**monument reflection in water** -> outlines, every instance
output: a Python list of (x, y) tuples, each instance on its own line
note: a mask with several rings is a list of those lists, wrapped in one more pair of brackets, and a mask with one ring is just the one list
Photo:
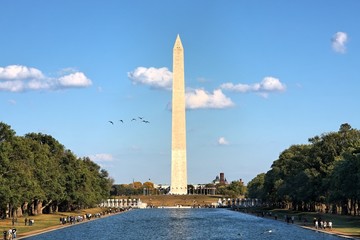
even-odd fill
[(254, 240), (262, 239), (287, 240), (291, 239), (302, 240), (325, 240), (345, 239), (343, 238), (314, 231), (303, 229), (295, 225), (287, 224), (280, 220), (277, 221), (240, 213), (224, 209), (145, 209), (141, 210), (134, 210), (121, 214), (81, 224), (32, 237), (26, 238), (27, 240), (88, 239), (107, 239), (111, 240), (126, 239), (132, 239), (136, 240), (143, 239), (169, 239), (173, 240), (194, 239), (227, 239), (225, 240), (238, 239)]

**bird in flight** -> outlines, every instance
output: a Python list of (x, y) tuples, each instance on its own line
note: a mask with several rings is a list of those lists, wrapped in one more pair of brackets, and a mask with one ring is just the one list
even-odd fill
[(145, 120), (141, 121), (145, 123), (151, 123), (149, 121)]
[(111, 121), (108, 122), (111, 123), (112, 125), (115, 124)]
[(134, 118), (132, 118), (131, 121), (136, 121), (136, 119)]
[(123, 123), (123, 120), (119, 120), (119, 121)]
[(141, 120), (144, 118), (142, 117), (137, 117)]

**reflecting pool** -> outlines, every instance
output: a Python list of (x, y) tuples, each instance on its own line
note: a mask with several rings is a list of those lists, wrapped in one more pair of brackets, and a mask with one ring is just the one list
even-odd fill
[(343, 238), (315, 231), (307, 230), (295, 225), (285, 223), (284, 221), (267, 219), (241, 213), (224, 209), (143, 209), (141, 210), (133, 210), (120, 214), (109, 217), (74, 225), (74, 226), (31, 237), (26, 238), (27, 240), (86, 239), (107, 239), (111, 240), (126, 239), (132, 239), (136, 240), (143, 239), (165, 240), (204, 239), (208, 240), (213, 239), (244, 239), (249, 240), (256, 239), (269, 239), (280, 240), (284, 239), (309, 240), (334, 240)]

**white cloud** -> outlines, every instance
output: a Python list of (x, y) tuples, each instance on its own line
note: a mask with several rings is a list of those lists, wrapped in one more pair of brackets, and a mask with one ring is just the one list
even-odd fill
[(23, 91), (25, 87), (22, 81), (18, 80), (14, 81), (1, 81), (1, 78), (0, 81), (0, 91), (4, 91), (17, 92)]
[(58, 81), (59, 81), (59, 85), (65, 87), (86, 87), (91, 85), (92, 84), (91, 80), (86, 77), (83, 72), (75, 72), (77, 73), (72, 73), (59, 78)]
[(348, 38), (347, 33), (343, 32), (339, 32), (335, 33), (331, 40), (332, 44), (332, 47), (335, 52), (340, 53), (345, 53), (346, 51), (346, 44), (348, 40)]
[(285, 85), (281, 83), (279, 79), (272, 77), (265, 77), (261, 83), (260, 84), (260, 90), (263, 91), (271, 92), (274, 91), (283, 91), (286, 89)]
[(92, 84), (91, 80), (86, 77), (84, 73), (80, 72), (76, 72), (72, 73), (56, 78), (46, 76), (39, 70), (35, 68), (19, 65), (10, 65), (5, 67), (0, 67), (0, 91), (19, 92), (29, 90), (53, 90), (65, 88), (73, 88), (86, 87)]
[(128, 76), (131, 81), (135, 84), (140, 84), (147, 85), (154, 88), (158, 88), (171, 89), (172, 87), (172, 72), (167, 69), (166, 67), (159, 68), (149, 67), (151, 68), (139, 67), (134, 70), (135, 71), (129, 72), (128, 71)]
[(97, 154), (89, 156), (89, 157), (92, 161), (99, 162), (110, 162), (114, 160), (113, 156), (111, 154), (103, 153), (99, 153), (101, 154)]
[(220, 109), (222, 108), (226, 108), (234, 106), (234, 104), (231, 99), (224, 95), (221, 89), (214, 90), (212, 94), (202, 89), (195, 89), (193, 90), (189, 90), (185, 93), (186, 103), (186, 108), (189, 109), (211, 108)]
[[(230, 107), (234, 105), (230, 98), (224, 95), (220, 89), (214, 90), (212, 94), (202, 89), (191, 89), (186, 91), (185, 95), (186, 105), (187, 109), (214, 108), (218, 109)], [(158, 88), (162, 89), (171, 90), (172, 88), (172, 72), (165, 67), (161, 68), (152, 68), (138, 67), (133, 71), (128, 73), (128, 77), (134, 84), (138, 84), (147, 85), (153, 88)]]
[(260, 83), (248, 84), (243, 84), (241, 83), (237, 84), (229, 83), (225, 83), (220, 86), (221, 89), (226, 90), (243, 93), (252, 92), (256, 92), (260, 94), (262, 96), (267, 96), (268, 93), (273, 92), (279, 92), (284, 91), (286, 90), (286, 86), (278, 79), (273, 77), (265, 77)]
[(238, 92), (245, 93), (251, 91), (253, 91), (253, 86), (252, 86), (245, 84), (238, 84), (234, 85), (233, 83), (225, 83), (220, 86), (221, 88), (221, 89), (233, 91)]
[(224, 137), (220, 137), (217, 142), (218, 142), (218, 145), (228, 145), (229, 143)]
[(7, 80), (13, 80), (32, 79), (39, 79), (44, 78), (44, 77), (41, 71), (37, 69), (29, 67), (18, 65), (10, 65), (6, 67), (0, 67), (0, 79)]

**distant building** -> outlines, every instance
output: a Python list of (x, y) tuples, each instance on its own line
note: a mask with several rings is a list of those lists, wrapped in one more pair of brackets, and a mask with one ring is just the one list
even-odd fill
[(206, 195), (215, 195), (216, 193), (216, 187), (212, 186), (207, 186), (207, 184), (195, 184), (190, 186), (189, 189), (188, 194), (193, 194)]
[(225, 177), (224, 173), (220, 173), (220, 178), (218, 174), (215, 179), (211, 182), (214, 182), (212, 183), (216, 185), (217, 184), (226, 184), (224, 185), (228, 184), (227, 179)]
[(167, 194), (170, 190), (170, 185), (166, 184), (154, 184), (154, 188), (157, 189), (158, 194)]
[(220, 173), (220, 184), (225, 184), (225, 180), (224, 173)]
[(217, 175), (213, 181), (212, 181), (214, 185), (215, 183), (215, 185), (220, 183), (220, 179), (218, 175)]
[(170, 185), (168, 184), (154, 184), (154, 188), (161, 188), (166, 189), (170, 187)]

